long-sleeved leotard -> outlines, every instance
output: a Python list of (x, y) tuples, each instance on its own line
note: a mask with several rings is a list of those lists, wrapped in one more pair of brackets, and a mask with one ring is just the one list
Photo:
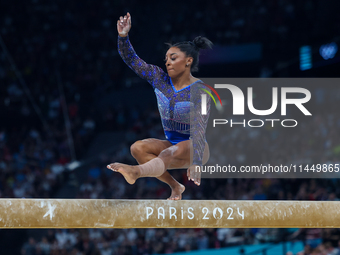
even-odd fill
[(180, 90), (176, 90), (172, 83), (171, 78), (160, 67), (153, 65), (147, 63), (138, 57), (131, 44), (128, 37), (122, 37), (118, 36), (118, 50), (124, 62), (138, 75), (149, 82), (153, 87), (157, 98), (158, 106), (165, 135), (167, 140), (171, 142), (173, 145), (185, 140), (191, 139), (193, 144), (193, 164), (201, 166), (205, 144), (205, 133), (210, 111), (210, 97), (207, 95), (207, 115), (201, 115), (201, 94), (208, 94), (203, 89), (210, 91), (201, 80), (199, 80)]

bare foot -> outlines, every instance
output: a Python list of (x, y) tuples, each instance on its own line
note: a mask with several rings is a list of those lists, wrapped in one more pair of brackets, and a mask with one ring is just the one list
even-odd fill
[(132, 166), (124, 164), (118, 163), (113, 163), (109, 165), (108, 164), (107, 168), (116, 172), (118, 172), (122, 174), (126, 181), (130, 184), (134, 184), (136, 180), (140, 177), (140, 171), (138, 166)]
[(185, 190), (185, 186), (181, 184), (178, 184), (175, 188), (171, 188), (172, 190), (171, 196), (166, 200), (181, 200), (182, 198), (182, 194)]
[(190, 166), (187, 170), (187, 172), (188, 180), (192, 180), (198, 187), (201, 183), (201, 175), (200, 168), (197, 168), (196, 170), (196, 165), (194, 165)]

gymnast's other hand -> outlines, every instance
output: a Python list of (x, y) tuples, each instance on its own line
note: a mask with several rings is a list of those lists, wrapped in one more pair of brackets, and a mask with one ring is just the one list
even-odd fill
[[(194, 165), (190, 166), (187, 170), (187, 172), (188, 180), (192, 180), (198, 187), (201, 183), (201, 173), (200, 171), (196, 171), (196, 169), (197, 165)], [(200, 169), (202, 168), (197, 168)]]
[(117, 29), (119, 36), (124, 37), (126, 37), (131, 28), (131, 16), (129, 12), (126, 13), (128, 14), (123, 17), (124, 16), (120, 16), (120, 18), (117, 22)]

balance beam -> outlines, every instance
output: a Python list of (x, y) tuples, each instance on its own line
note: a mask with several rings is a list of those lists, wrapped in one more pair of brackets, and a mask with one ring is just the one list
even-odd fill
[(292, 228), (340, 228), (340, 202), (322, 201), (245, 201), (223, 200), (183, 200), (179, 201), (157, 200), (117, 200), (95, 199), (0, 199), (0, 228)]

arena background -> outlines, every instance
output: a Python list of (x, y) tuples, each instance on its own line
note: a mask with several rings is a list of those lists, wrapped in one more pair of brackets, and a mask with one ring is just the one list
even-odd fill
[[(129, 10), (132, 16), (131, 42), (139, 56), (147, 62), (164, 67), (163, 57), (167, 49), (164, 43), (191, 40), (199, 35), (206, 36), (215, 44), (215, 50), (202, 54), (200, 70), (195, 77), (338, 77), (340, 68), (339, 38), (340, 28), (339, 3), (335, 0), (276, 0), (166, 1), (70, 0), (46, 0), (10, 1), (0, 0), (0, 120), (0, 198), (93, 198), (124, 199), (166, 199), (170, 194), (169, 187), (153, 178), (140, 179), (134, 186), (127, 185), (120, 175), (108, 170), (106, 164), (117, 161), (135, 164), (128, 147), (136, 140), (151, 137), (164, 139), (155, 97), (151, 86), (134, 74), (118, 56), (116, 21)], [(267, 254), (274, 254), (270, 247), (280, 247), (275, 254), (295, 253), (305, 248), (305, 254), (338, 254), (340, 229), (126, 229), (122, 230), (100, 229), (69, 230), (0, 230), (0, 254), (157, 254), (212, 249), (208, 254), (213, 254), (225, 247), (236, 247), (233, 254), (249, 254), (244, 247), (249, 244), (259, 248), (260, 255), (267, 246)], [(187, 181), (185, 169), (171, 173), (187, 187), (182, 199), (317, 200), (340, 200), (339, 179), (204, 179), (200, 188)], [(336, 161), (340, 157), (339, 123), (339, 90), (329, 99), (320, 87), (321, 106), (333, 106), (329, 112), (319, 112), (319, 121), (302, 131), (307, 143), (299, 145), (298, 155)], [(255, 149), (265, 154), (272, 141), (265, 138), (267, 132), (262, 132), (258, 138), (262, 142), (257, 149), (255, 141), (234, 137), (240, 153), (251, 158)], [(277, 157), (289, 159), (296, 156), (282, 138), (279, 145), (284, 148)]]

